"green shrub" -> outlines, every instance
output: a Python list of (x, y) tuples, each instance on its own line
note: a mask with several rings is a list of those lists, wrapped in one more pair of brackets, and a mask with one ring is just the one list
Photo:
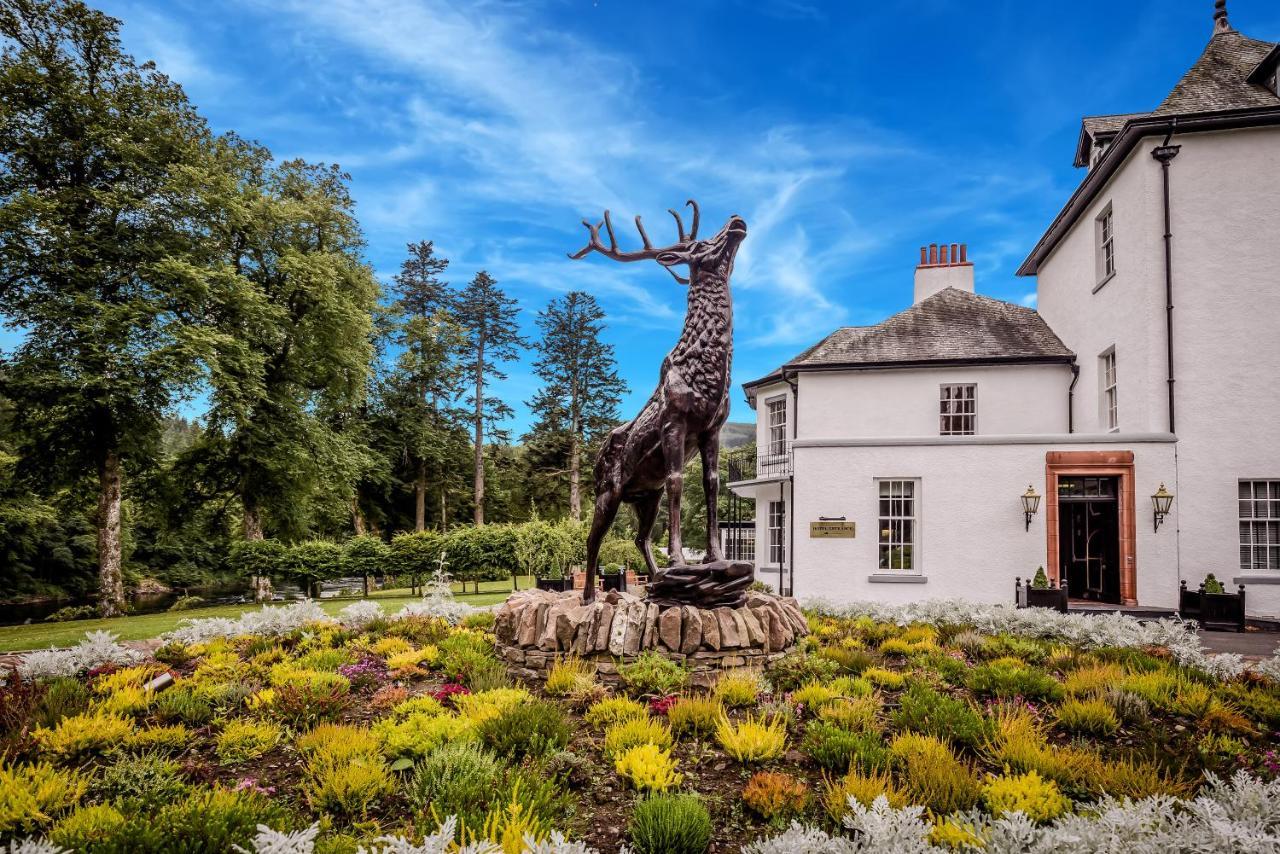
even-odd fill
[(219, 760), (224, 763), (239, 763), (258, 758), (276, 746), (281, 740), (283, 733), (279, 727), (269, 721), (239, 720), (230, 720), (215, 740), (215, 752)]
[(168, 609), (171, 612), (177, 612), (189, 610), (200, 607), (205, 604), (205, 600), (198, 596), (189, 595), (180, 597), (173, 602)]
[(320, 812), (353, 820), (367, 818), (369, 809), (383, 798), (389, 796), (395, 789), (390, 769), (380, 755), (356, 754), (336, 762), (321, 756), (313, 758), (308, 764), (302, 787), (303, 793), (309, 805)]
[(84, 854), (131, 854), (136, 851), (156, 850), (156, 841), (153, 830), (142, 822), (129, 820), (117, 807), (107, 804), (80, 807), (58, 823), (49, 834), (49, 841), (60, 848)]
[(305, 729), (325, 721), (336, 721), (352, 704), (348, 682), (344, 680), (327, 684), (287, 684), (276, 689), (270, 706), (272, 715), (283, 723), (296, 729)]
[(1119, 729), (1120, 721), (1114, 709), (1104, 698), (1091, 698), (1082, 700), (1072, 699), (1064, 701), (1056, 710), (1057, 723), (1068, 732), (1087, 734), (1097, 736), (1108, 736), (1113, 734)]
[(907, 732), (895, 738), (890, 747), (893, 760), (900, 770), (905, 789), (912, 802), (926, 806), (937, 816), (973, 808), (981, 794), (980, 784), (972, 768), (955, 757), (946, 743), (935, 737)]
[(478, 610), (465, 616), (461, 621), (461, 625), (466, 628), (475, 628), (489, 630), (493, 628), (496, 620), (496, 613), (491, 610)]
[(104, 801), (116, 801), (127, 812), (152, 812), (183, 797), (189, 791), (179, 764), (156, 753), (142, 753), (135, 755), (122, 755), (102, 768), (92, 786), (95, 796)]
[(653, 744), (661, 748), (671, 747), (672, 735), (668, 726), (660, 720), (646, 717), (626, 719), (611, 725), (606, 731), (604, 741), (604, 751), (611, 759), (632, 747), (644, 744)]
[(89, 785), (89, 778), (74, 770), (60, 770), (47, 763), (10, 766), (0, 761), (0, 836), (21, 830), (30, 831), (49, 824), (56, 815), (76, 805), (84, 795)]
[(38, 728), (33, 731), (33, 737), (42, 751), (66, 758), (77, 757), (87, 753), (102, 752), (115, 747), (126, 741), (135, 729), (133, 721), (123, 716), (94, 712), (64, 718), (52, 729)]
[(668, 709), (667, 718), (672, 731), (678, 735), (692, 734), (698, 736), (706, 736), (714, 731), (718, 720), (724, 711), (719, 702), (711, 697), (703, 695), (681, 697)]
[(353, 576), (379, 575), (387, 571), (389, 567), (390, 549), (378, 536), (366, 534), (352, 538), (345, 543), (342, 550), (341, 567), (343, 574)]
[(639, 801), (634, 809), (628, 829), (632, 844), (639, 854), (704, 854), (709, 847), (712, 828), (709, 812), (697, 796), (685, 794), (671, 795), (654, 795)]
[(90, 692), (81, 680), (70, 677), (58, 677), (45, 683), (45, 691), (36, 703), (32, 712), (32, 721), (35, 725), (47, 728), (53, 728), (65, 718), (79, 715), (87, 711), (90, 701)]
[(480, 828), (491, 807), (500, 803), (504, 767), (492, 753), (471, 744), (445, 744), (430, 753), (422, 760), (407, 787), (407, 796), (410, 803), (424, 819), (424, 825), (430, 824), (427, 819), (440, 820), (452, 814), (457, 815), (461, 824), (469, 828)]
[(214, 716), (213, 705), (205, 693), (180, 685), (158, 695), (153, 711), (157, 718), (163, 722), (178, 722), (199, 727), (208, 723)]
[(1015, 657), (1030, 663), (1037, 664), (1044, 662), (1048, 654), (1046, 646), (1038, 641), (1007, 634), (999, 634), (988, 639), (983, 646), (983, 653), (986, 658)]
[(860, 674), (869, 667), (874, 666), (877, 662), (876, 656), (863, 649), (832, 646), (827, 646), (818, 651), (818, 656), (835, 662), (840, 668), (849, 673)]
[(719, 678), (713, 688), (713, 696), (728, 708), (743, 708), (754, 704), (761, 690), (760, 677), (756, 671), (742, 669), (724, 672)]
[(45, 622), (63, 622), (98, 618), (101, 614), (98, 607), (94, 605), (83, 605), (79, 606), (67, 606), (57, 610), (45, 617)]
[(827, 723), (813, 722), (807, 726), (801, 747), (817, 764), (828, 770), (844, 773), (855, 767), (870, 772), (887, 768), (889, 759), (888, 749), (882, 737), (876, 732), (853, 732)]
[(689, 670), (656, 651), (650, 650), (644, 652), (632, 663), (619, 667), (619, 672), (622, 682), (632, 694), (637, 696), (652, 695), (665, 696), (674, 693), (683, 688), (689, 677)]
[(499, 715), (483, 722), (478, 729), (482, 740), (500, 756), (507, 756), (519, 759), (527, 755), (538, 756), (564, 748), (569, 742), (571, 731), (565, 715), (557, 705), (545, 701), (536, 700), (509, 707)]
[(1018, 667), (998, 661), (976, 667), (970, 671), (966, 684), (975, 694), (1005, 698), (1021, 697), (1030, 700), (1055, 702), (1061, 699), (1064, 693), (1062, 684), (1046, 672), (1030, 667)]
[(892, 714), (892, 721), (895, 727), (947, 739), (958, 745), (976, 748), (986, 732), (983, 720), (969, 703), (949, 696), (920, 683), (914, 683), (900, 696), (900, 708)]
[(1071, 801), (1061, 793), (1054, 781), (1042, 779), (1035, 771), (1019, 775), (1004, 775), (990, 777), (982, 789), (983, 798), (989, 811), (996, 816), (1012, 812), (1021, 812), (1034, 822), (1043, 823), (1054, 819), (1071, 809)]
[(283, 570), (283, 563), (286, 551), (286, 546), (273, 538), (254, 541), (237, 541), (231, 546), (228, 564), (241, 579), (249, 579), (255, 576), (269, 576), (281, 574)]
[[(149, 850), (169, 852), (173, 854), (224, 854), (237, 846), (248, 847), (260, 823), (276, 829), (288, 829), (288, 816), (284, 807), (262, 795), (249, 791), (233, 791), (215, 789), (194, 794), (162, 809), (156, 816), (154, 821), (160, 846)], [(146, 823), (152, 819), (140, 815), (134, 822)]]
[(817, 655), (812, 655), (799, 651), (793, 651), (771, 665), (768, 672), (768, 678), (778, 693), (789, 693), (810, 682), (828, 682), (836, 677), (842, 666), (830, 658)]
[(598, 729), (604, 729), (614, 723), (624, 720), (635, 718), (643, 718), (648, 716), (648, 711), (645, 705), (635, 700), (624, 697), (610, 697), (598, 701), (591, 705), (584, 714), (584, 720), (590, 725)]
[(323, 540), (315, 539), (293, 544), (287, 548), (280, 562), (281, 571), (298, 581), (308, 592), (314, 583), (321, 580), (342, 576), (342, 548), (335, 543)]

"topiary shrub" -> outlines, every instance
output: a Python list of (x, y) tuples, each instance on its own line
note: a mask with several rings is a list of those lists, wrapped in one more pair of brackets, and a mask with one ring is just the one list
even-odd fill
[(628, 827), (629, 836), (637, 854), (704, 854), (709, 847), (712, 828), (709, 812), (696, 795), (679, 794), (675, 795), (654, 795), (637, 802)]

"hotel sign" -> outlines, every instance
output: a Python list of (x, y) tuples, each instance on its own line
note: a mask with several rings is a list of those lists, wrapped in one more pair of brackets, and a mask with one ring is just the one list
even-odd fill
[(822, 521), (810, 522), (810, 538), (856, 538), (856, 523), (850, 521), (824, 520)]

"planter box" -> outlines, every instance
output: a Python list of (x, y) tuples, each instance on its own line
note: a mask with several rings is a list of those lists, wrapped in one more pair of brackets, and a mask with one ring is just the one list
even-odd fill
[(550, 591), (561, 592), (572, 589), (572, 579), (544, 579), (540, 578), (536, 580), (537, 589)]
[(613, 575), (602, 575), (601, 578), (604, 591), (616, 590), (622, 592), (628, 590), (627, 579), (627, 575), (623, 573)]
[(1206, 593), (1202, 583), (1197, 591), (1188, 590), (1184, 579), (1180, 584), (1179, 607), (1179, 615), (1185, 619), (1196, 621), (1201, 628), (1209, 630), (1245, 632), (1246, 622), (1245, 611), (1246, 601), (1244, 585), (1239, 585), (1237, 593)]
[(1039, 607), (1055, 609), (1062, 613), (1068, 613), (1068, 590), (1065, 578), (1058, 587), (1036, 588), (1031, 586), (1031, 579), (1024, 581), (1019, 577), (1015, 577), (1015, 603), (1017, 608)]

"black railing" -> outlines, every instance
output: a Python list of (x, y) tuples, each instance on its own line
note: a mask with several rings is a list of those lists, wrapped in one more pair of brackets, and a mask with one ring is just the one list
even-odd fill
[(731, 454), (728, 458), (728, 482), (742, 482), (759, 478), (782, 477), (792, 474), (792, 448), (789, 442), (780, 447), (776, 445), (756, 453), (749, 452)]

